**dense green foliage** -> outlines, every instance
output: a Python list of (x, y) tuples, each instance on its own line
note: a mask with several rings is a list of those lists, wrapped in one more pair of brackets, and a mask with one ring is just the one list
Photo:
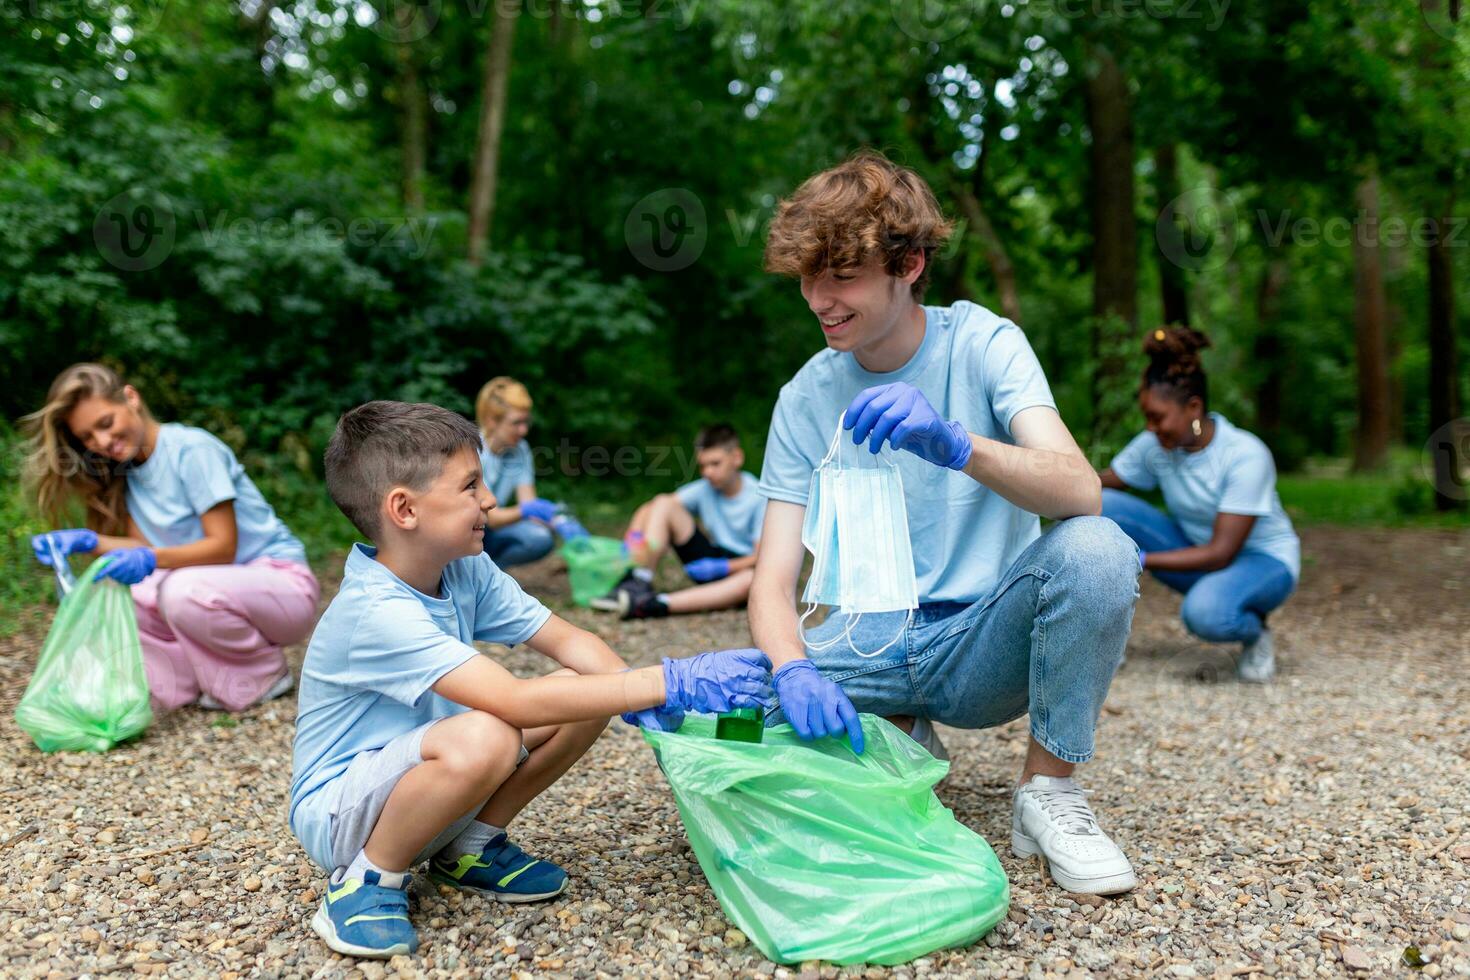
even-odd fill
[[(973, 194), (1015, 270), (1024, 327), (1042, 358), (1066, 419), (1099, 463), (1139, 425), (1131, 409), (1140, 332), (1161, 320), (1160, 276), (1183, 270), (1193, 321), (1216, 340), (1209, 358), (1216, 408), (1251, 427), (1264, 377), (1279, 378), (1281, 424), (1269, 435), (1282, 464), (1348, 452), (1354, 433), (1353, 182), (1369, 161), (1384, 175), (1383, 214), (1409, 229), (1397, 245), (1385, 237), (1397, 440), (1416, 451), (1428, 434), (1425, 257), (1412, 229), (1444, 197), (1444, 174), (1464, 175), (1470, 31), (1425, 4), (1281, 3), (1029, 4), (860, 0), (536, 0), (516, 26), (490, 258), (480, 269), (466, 264), (467, 207), (488, 38), (495, 0), (370, 4), (362, 0), (31, 1), (0, 7), (0, 284), (0, 415), (12, 420), (38, 405), (51, 376), (74, 359), (105, 359), (138, 383), (158, 415), (208, 426), (253, 461), (252, 471), (277, 499), (307, 485), (336, 415), (371, 396), (432, 400), (468, 413), (479, 384), (501, 372), (524, 379), (538, 401), (534, 442), (554, 450), (544, 477), (558, 493), (615, 501), (678, 477), (631, 466), (624, 480), (585, 480), (587, 449), (685, 447), (698, 424), (724, 416), (746, 430), (756, 459), (777, 389), (822, 342), (795, 286), (761, 272), (762, 233), (777, 200), (804, 176), (862, 146), (876, 146), (923, 172), (962, 228), (938, 265), (930, 301), (966, 296), (994, 307), (997, 284), (983, 238), (957, 202)], [(1093, 336), (1086, 59), (1105, 44), (1128, 77), (1136, 152), (1139, 318)], [(669, 272), (654, 268), (642, 222), (682, 187), (704, 212), (690, 217), (696, 260)], [(1178, 186), (1189, 192), (1185, 250), (1172, 264), (1157, 253), (1159, 198), (1152, 147), (1179, 147)], [(410, 83), (421, 85), (427, 116), (422, 208), (405, 202), (402, 177)], [(1258, 298), (1270, 262), (1281, 259), (1287, 276), (1267, 322)], [(418, 9), (417, 28), (399, 34), (390, 24), (399, 8)], [(1470, 255), (1454, 247), (1456, 280), (1470, 281)], [(1462, 296), (1456, 325), (1464, 351), (1470, 305)], [(1101, 362), (1118, 353), (1127, 370), (1108, 377)], [(1126, 424), (1099, 425), (1111, 405)]]

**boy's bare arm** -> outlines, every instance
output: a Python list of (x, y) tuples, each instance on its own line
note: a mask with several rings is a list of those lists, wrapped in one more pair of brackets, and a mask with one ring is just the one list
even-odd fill
[(526, 642), (530, 648), (581, 674), (602, 674), (622, 671), (628, 666), (601, 638), (590, 632), (574, 626), (555, 614)]
[(493, 715), (520, 729), (603, 718), (662, 705), (666, 699), (662, 666), (656, 666), (626, 672), (549, 676), (521, 680), (486, 656), (475, 656), (439, 679), (432, 689), (446, 699)]

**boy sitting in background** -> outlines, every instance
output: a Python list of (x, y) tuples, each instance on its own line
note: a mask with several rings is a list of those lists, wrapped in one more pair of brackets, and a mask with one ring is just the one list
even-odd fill
[[(630, 671), (602, 640), (561, 620), (524, 592), (483, 553), (483, 536), (494, 499), (481, 480), (480, 435), (473, 423), (433, 405), (376, 401), (349, 411), (340, 420), (326, 453), (326, 483), (334, 502), (376, 547), (356, 544), (347, 559), (342, 585), (313, 634), (302, 670), (289, 823), (311, 857), (332, 875), (312, 925), (332, 949), (351, 956), (386, 957), (416, 950), (417, 938), (408, 917), (408, 869), (426, 859), (436, 880), (512, 903), (550, 898), (566, 887), (566, 873), (550, 861), (531, 859), (507, 838), (506, 825), (560, 776), (593, 744), (611, 715), (665, 730), (679, 726), (685, 711), (719, 711), (760, 702), (767, 694), (769, 661), (756, 650), (723, 651)], [(564, 668), (541, 678), (519, 679), (470, 646), (473, 640), (528, 645)]]
[[(593, 608), (619, 612), (624, 619), (655, 617), (728, 608), (744, 604), (750, 588), (766, 502), (753, 475), (742, 470), (745, 458), (735, 429), (722, 423), (704, 427), (694, 441), (701, 478), (680, 487), (671, 494), (660, 494), (636, 510), (623, 537), (637, 566), (606, 596), (592, 601)], [(654, 574), (670, 543), (689, 577), (699, 585), (672, 593), (657, 594), (653, 586)]]

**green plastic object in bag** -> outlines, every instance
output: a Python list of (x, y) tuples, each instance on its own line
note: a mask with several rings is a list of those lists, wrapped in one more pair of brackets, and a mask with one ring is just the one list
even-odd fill
[(42, 751), (105, 751), (119, 742), (141, 734), (152, 721), (149, 693), (130, 588), (110, 579), (96, 579), (107, 561), (101, 558), (90, 565), (63, 598), (27, 688), (15, 711), (16, 721)]
[(958, 822), (931, 790), (949, 769), (887, 720), (864, 714), (865, 754), (855, 755), (845, 739), (827, 738), (804, 743), (787, 724), (768, 728), (761, 744), (716, 740), (714, 718), (690, 715), (678, 732), (644, 731), (671, 786), (695, 856), (726, 914), (771, 961), (786, 963), (810, 960), (891, 965), (906, 962), (936, 950), (975, 943), (1005, 916), (1009, 902), (1009, 881), (987, 841)]
[(565, 541), (559, 552), (567, 562), (574, 603), (585, 607), (594, 599), (608, 594), (633, 566), (621, 541), (616, 539), (589, 535)]

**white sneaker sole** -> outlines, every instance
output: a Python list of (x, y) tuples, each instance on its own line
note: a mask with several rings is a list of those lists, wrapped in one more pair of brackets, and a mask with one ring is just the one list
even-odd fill
[(358, 946), (340, 939), (331, 920), (324, 901), (318, 908), (311, 921), (312, 929), (320, 936), (330, 949), (341, 954), (358, 958), (387, 959), (397, 955), (408, 955), (410, 951), (409, 944), (402, 943), (383, 949), (375, 949)]
[(565, 879), (557, 889), (549, 892), (523, 895), (497, 892), (463, 884), (448, 876), (431, 872), (430, 876), (433, 881), (509, 904), (516, 904), (542, 901), (560, 895), (566, 888), (570, 878)]
[(1078, 894), (1101, 895), (1121, 894), (1137, 887), (1137, 875), (1130, 867), (1129, 872), (1106, 876), (1089, 878), (1074, 877), (1060, 870), (1047, 859), (1036, 841), (1013, 827), (1012, 836), (1012, 854), (1018, 858), (1027, 859), (1040, 856), (1048, 875), (1067, 892)]

